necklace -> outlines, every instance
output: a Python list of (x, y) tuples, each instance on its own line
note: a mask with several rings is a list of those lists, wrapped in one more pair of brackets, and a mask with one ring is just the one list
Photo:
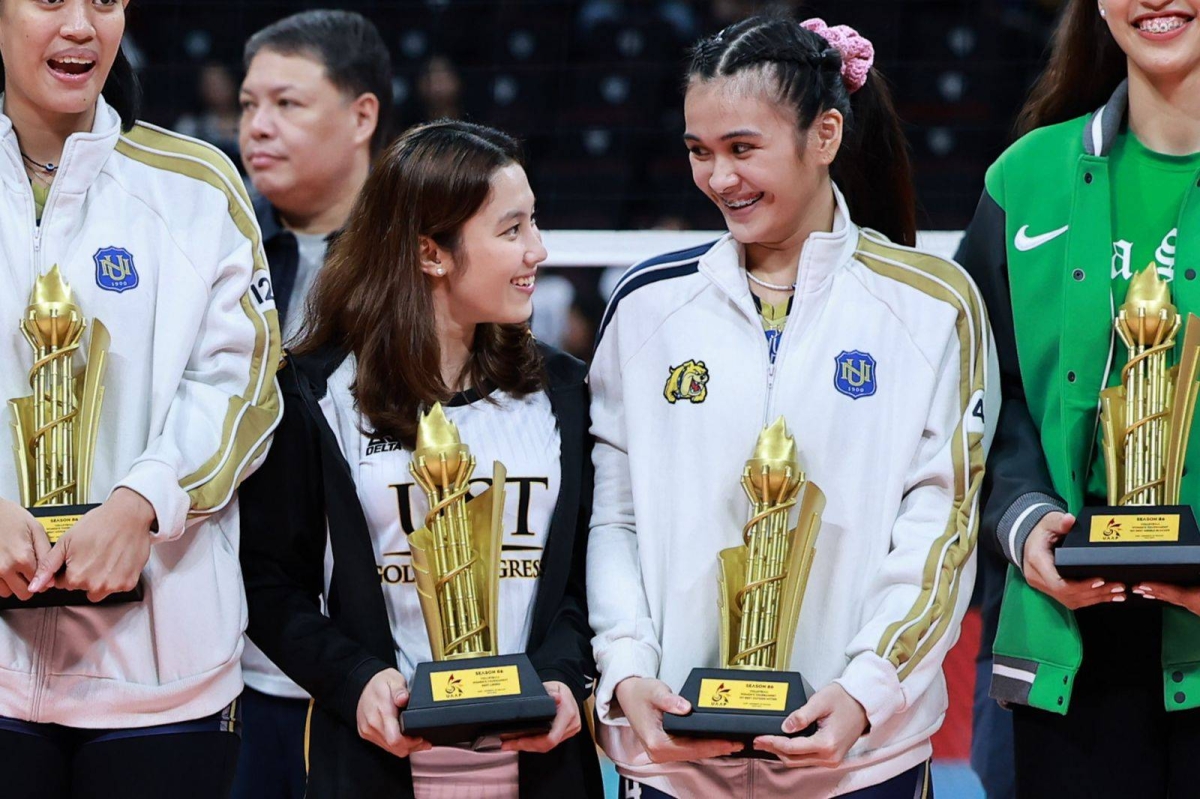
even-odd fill
[(52, 175), (58, 170), (58, 165), (51, 162), (42, 163), (33, 159), (21, 150), (21, 155), (26, 162), (38, 170), (48, 175)]
[(786, 285), (771, 283), (763, 280), (757, 277), (752, 273), (748, 271), (746, 273), (750, 281), (763, 287), (769, 289), (783, 292), (790, 291), (794, 291), (796, 287), (796, 283)]

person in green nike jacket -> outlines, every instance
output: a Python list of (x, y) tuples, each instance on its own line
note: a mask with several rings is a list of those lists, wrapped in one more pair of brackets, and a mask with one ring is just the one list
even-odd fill
[[(1200, 791), (1200, 590), (1148, 584), (1126, 586), (1097, 579), (1065, 580), (1054, 569), (1053, 548), (1071, 528), (1080, 507), (1106, 504), (1103, 453), (1098, 444), (1097, 410), (1100, 389), (1116, 383), (1128, 355), (1112, 330), (1113, 309), (1122, 303), (1131, 275), (1153, 263), (1182, 313), (1200, 313), (1200, 0), (1069, 0), (1056, 31), (1051, 58), (1020, 117), (1022, 136), (987, 172), (985, 192), (957, 257), (981, 287), (991, 317), (1001, 365), (1003, 403), (987, 470), (981, 540), (990, 541), (1011, 564), (994, 645), (992, 696), (1013, 706), (1018, 797), (1184, 797)], [(1181, 494), (1188, 503), (1200, 495), (1200, 436), (1192, 436)]]

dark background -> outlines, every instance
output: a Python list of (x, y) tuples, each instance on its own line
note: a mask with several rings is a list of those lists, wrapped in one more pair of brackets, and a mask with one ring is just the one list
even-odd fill
[[(543, 229), (722, 228), (720, 216), (692, 185), (682, 143), (681, 79), (688, 44), (767, 4), (740, 0), (327, 0), (323, 3), (306, 0), (135, 0), (129, 10), (129, 39), (146, 90), (145, 119), (207, 139), (236, 154), (236, 94), (243, 41), (256, 30), (281, 17), (307, 8), (334, 7), (357, 10), (376, 22), (393, 55), (396, 78), (394, 132), (422, 119), (452, 114), (503, 127), (525, 140)], [(1039, 67), (1060, 0), (816, 0), (785, 4), (834, 24), (851, 24), (876, 44), (878, 66), (890, 81), (913, 149), (923, 229), (961, 229), (969, 220), (982, 186), (984, 170), (1010, 141), (1013, 119)]]

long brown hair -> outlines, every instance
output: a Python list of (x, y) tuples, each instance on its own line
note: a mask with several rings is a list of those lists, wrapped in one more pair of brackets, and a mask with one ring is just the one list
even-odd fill
[(781, 12), (753, 16), (695, 44), (687, 79), (707, 80), (731, 76), (748, 69), (774, 67), (767, 74), (774, 79), (779, 101), (795, 112), (799, 131), (807, 131), (817, 116), (827, 110), (837, 109), (846, 121), (843, 143), (829, 172), (845, 196), (852, 218), (857, 224), (878, 230), (897, 243), (914, 247), (916, 238), (916, 204), (908, 146), (886, 82), (876, 68), (871, 68), (864, 86), (850, 95), (841, 76), (842, 57), (822, 36), (806, 29)]
[[(358, 362), (353, 391), (359, 408), (375, 433), (392, 436), (407, 446), (414, 446), (419, 409), (450, 399), (455, 392), (443, 381), (430, 278), (420, 269), (420, 237), (427, 236), (452, 253), (459, 249), (463, 225), (488, 201), (493, 173), (507, 165), (522, 163), (518, 142), (500, 131), (467, 122), (444, 120), (412, 127), (381, 154), (356, 203), (343, 233), (334, 242), (308, 302), (304, 332), (294, 352), (301, 355), (332, 346), (354, 354)], [(527, 325), (482, 324), (477, 326), (471, 354), (463, 372), (468, 386), (484, 394), (497, 389), (519, 396), (538, 390), (544, 384), (541, 358)]]
[(1018, 118), (1017, 133), (1023, 135), (1036, 128), (1069, 120), (1094, 111), (1106, 102), (1127, 74), (1127, 58), (1113, 38), (1104, 20), (1100, 15), (1095, 0), (1069, 0), (1063, 10), (1053, 36), (1048, 64), (1036, 82)]

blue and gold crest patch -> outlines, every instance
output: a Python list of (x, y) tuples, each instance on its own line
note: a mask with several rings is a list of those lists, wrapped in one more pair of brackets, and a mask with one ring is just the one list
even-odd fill
[(876, 361), (870, 354), (856, 350), (842, 351), (835, 359), (835, 368), (834, 385), (837, 391), (855, 400), (876, 394)]
[(96, 281), (98, 286), (103, 289), (120, 293), (137, 287), (139, 279), (134, 263), (132, 254), (127, 249), (116, 247), (106, 247), (98, 250), (93, 257), (96, 267)]

